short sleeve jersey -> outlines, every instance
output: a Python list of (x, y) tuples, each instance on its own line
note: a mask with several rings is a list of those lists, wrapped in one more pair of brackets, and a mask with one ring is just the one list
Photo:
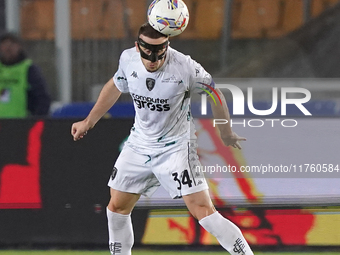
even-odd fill
[(183, 54), (169, 47), (164, 64), (155, 72), (148, 72), (142, 63), (140, 55), (135, 48), (131, 48), (124, 51), (120, 58), (118, 70), (113, 77), (116, 86), (122, 93), (130, 93), (133, 100), (135, 111), (135, 122), (129, 138), (133, 143), (146, 147), (162, 147), (175, 142), (185, 139), (189, 139), (193, 136), (195, 132), (190, 110), (190, 94), (202, 92), (204, 88), (206, 90), (210, 86), (214, 87), (211, 75), (199, 64), (190, 57)]

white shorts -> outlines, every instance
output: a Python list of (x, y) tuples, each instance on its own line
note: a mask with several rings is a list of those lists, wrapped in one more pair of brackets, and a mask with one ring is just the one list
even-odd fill
[(150, 197), (157, 189), (161, 184), (167, 190), (172, 198), (180, 198), (182, 196), (209, 189), (202, 171), (195, 171), (202, 168), (198, 158), (195, 143), (188, 142), (182, 145), (173, 145), (160, 149), (155, 150), (151, 155), (140, 153), (126, 144), (120, 154), (115, 164), (107, 186), (117, 190), (130, 193), (141, 194)]

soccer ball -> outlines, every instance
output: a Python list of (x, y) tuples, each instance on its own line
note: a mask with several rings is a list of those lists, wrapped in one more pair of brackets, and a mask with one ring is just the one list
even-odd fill
[(154, 0), (149, 6), (147, 15), (149, 24), (156, 30), (166, 35), (171, 36), (175, 36), (181, 34), (186, 28), (188, 24), (189, 20), (189, 12), (187, 7), (185, 3), (181, 0)]

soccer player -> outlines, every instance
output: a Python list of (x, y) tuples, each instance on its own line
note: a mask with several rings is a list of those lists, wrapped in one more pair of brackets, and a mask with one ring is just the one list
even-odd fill
[[(205, 71), (198, 63), (169, 46), (168, 37), (153, 29), (149, 24), (145, 23), (140, 29), (135, 47), (126, 50), (121, 54), (118, 71), (104, 86), (94, 107), (86, 118), (72, 125), (71, 132), (75, 141), (84, 137), (87, 133), (114, 104), (122, 93), (129, 92), (133, 100), (136, 113), (135, 120), (128, 139), (115, 164), (108, 183), (110, 188), (111, 198), (107, 207), (107, 212), (109, 236), (109, 245), (111, 254), (129, 255), (134, 242), (134, 238), (130, 214), (141, 195), (151, 196), (160, 185), (166, 189), (172, 198), (183, 198), (186, 205), (191, 214), (197, 219), (202, 227), (215, 236), (223, 247), (232, 254), (253, 254), (250, 248), (238, 227), (217, 212), (210, 198), (207, 183), (201, 172), (195, 172), (196, 166), (200, 166), (196, 150), (196, 139), (193, 121), (190, 112), (190, 94), (196, 91), (214, 87), (214, 83), (210, 74)], [(220, 136), (226, 146), (242, 149), (239, 142), (246, 140), (232, 131), (230, 125), (219, 125)], [(229, 112), (223, 94), (216, 88), (218, 94), (222, 100), (222, 104), (214, 104), (212, 98), (210, 101), (214, 118), (221, 119), (230, 119)]]

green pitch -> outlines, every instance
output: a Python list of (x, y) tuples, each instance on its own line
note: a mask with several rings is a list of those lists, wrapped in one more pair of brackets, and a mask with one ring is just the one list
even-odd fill
[[(107, 251), (62, 251), (64, 250), (58, 251), (17, 251), (19, 250), (12, 251), (0, 250), (0, 255), (58, 255), (107, 255), (111, 254)], [(138, 251), (132, 251), (132, 255), (204, 255), (228, 255), (228, 252), (214, 252), (204, 251), (200, 252), (196, 251), (194, 252), (166, 251), (162, 251), (148, 250)], [(255, 252), (255, 255), (313, 255), (340, 255), (340, 252), (279, 252), (281, 253), (275, 252)]]

